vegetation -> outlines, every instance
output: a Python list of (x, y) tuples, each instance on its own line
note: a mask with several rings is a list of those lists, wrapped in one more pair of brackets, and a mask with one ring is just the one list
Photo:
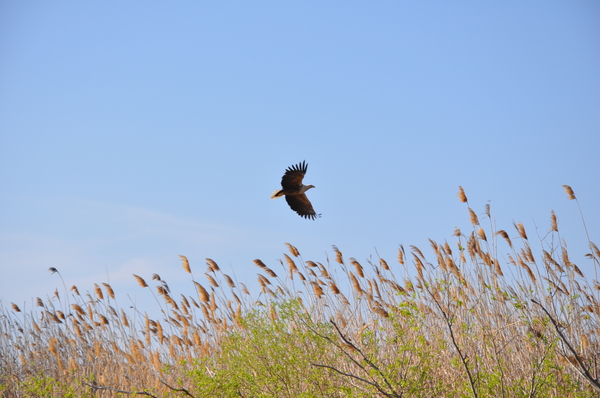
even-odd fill
[[(184, 270), (189, 274), (198, 294), (194, 296), (176, 295), (156, 273), (152, 278), (157, 299), (162, 309), (159, 318), (118, 307), (114, 292), (109, 284), (94, 285), (93, 292), (81, 295), (75, 286), (45, 302), (38, 298), (36, 309), (27, 315), (16, 305), (0, 309), (0, 391), (3, 397), (94, 397), (143, 395), (153, 397), (540, 397), (599, 397), (600, 308), (598, 280), (589, 281), (569, 258), (566, 244), (561, 240), (557, 219), (552, 211), (549, 232), (533, 249), (523, 224), (515, 223), (516, 237), (503, 230), (495, 230), (488, 205), (485, 211), (486, 227), (471, 208), (461, 187), (458, 198), (466, 204), (473, 229), (467, 233), (455, 230), (456, 245), (432, 241), (429, 259), (418, 247), (400, 248), (394, 265), (383, 259), (362, 264), (353, 258), (346, 259), (334, 245), (334, 260), (322, 263), (304, 260), (292, 244), (276, 269), (256, 260), (260, 293), (252, 295), (245, 286), (222, 272), (217, 264), (208, 258), (204, 285), (197, 280), (187, 259), (181, 255)], [(590, 241), (588, 258), (596, 268), (600, 265), (600, 249)], [(133, 275), (141, 287), (151, 289), (142, 277)], [(570, 187), (565, 187), (570, 199), (577, 200)]]

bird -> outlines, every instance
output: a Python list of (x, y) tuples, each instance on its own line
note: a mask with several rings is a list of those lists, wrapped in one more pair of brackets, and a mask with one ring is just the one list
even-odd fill
[(302, 182), (307, 170), (307, 165), (305, 161), (302, 162), (287, 168), (285, 173), (282, 178), (281, 183), (282, 189), (275, 190), (271, 196), (271, 200), (283, 196), (284, 196), (290, 208), (303, 218), (314, 220), (322, 216), (316, 213), (311, 203), (304, 192), (316, 186), (312, 185), (303, 185)]

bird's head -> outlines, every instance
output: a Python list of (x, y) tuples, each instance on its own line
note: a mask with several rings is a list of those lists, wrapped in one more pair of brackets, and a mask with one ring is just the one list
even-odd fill
[(300, 188), (300, 193), (304, 193), (310, 189), (316, 187), (313, 185), (302, 185), (301, 190)]

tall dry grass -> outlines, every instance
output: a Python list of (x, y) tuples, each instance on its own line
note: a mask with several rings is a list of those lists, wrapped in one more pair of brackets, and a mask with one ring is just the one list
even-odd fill
[[(278, 396), (499, 397), (599, 397), (598, 355), (600, 351), (600, 282), (585, 276), (577, 265), (571, 262), (566, 244), (561, 238), (556, 215), (552, 211), (547, 236), (533, 241), (522, 223), (515, 223), (510, 230), (496, 230), (489, 205), (479, 216), (471, 207), (461, 187), (458, 199), (466, 205), (472, 227), (466, 232), (454, 230), (452, 243), (431, 241), (427, 249), (399, 246), (397, 260), (360, 261), (346, 257), (334, 245), (331, 261), (304, 261), (298, 249), (287, 242), (288, 252), (277, 265), (254, 260), (260, 291), (253, 293), (221, 270), (215, 261), (208, 259), (201, 281), (195, 273), (203, 273), (181, 256), (183, 268), (195, 286), (196, 295), (177, 295), (158, 274), (149, 278), (133, 275), (140, 288), (149, 290), (162, 308), (158, 314), (139, 313), (136, 309), (119, 308), (112, 286), (103, 282), (82, 295), (75, 285), (45, 301), (37, 299), (37, 308), (25, 314), (15, 303), (0, 312), (0, 389), (3, 397), (42, 396), (109, 396), (140, 394), (148, 396)], [(589, 240), (588, 260), (597, 270), (600, 258), (598, 247)], [(570, 186), (566, 195), (577, 200)]]

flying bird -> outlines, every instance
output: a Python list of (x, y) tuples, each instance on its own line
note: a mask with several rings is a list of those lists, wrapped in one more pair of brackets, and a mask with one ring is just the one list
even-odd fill
[(302, 217), (313, 220), (321, 216), (315, 212), (311, 203), (308, 199), (305, 193), (308, 190), (316, 187), (313, 185), (303, 185), (302, 182), (307, 170), (307, 165), (305, 161), (303, 162), (287, 168), (286, 171), (281, 180), (282, 189), (274, 191), (271, 196), (271, 200), (285, 195), (285, 199), (292, 210)]

